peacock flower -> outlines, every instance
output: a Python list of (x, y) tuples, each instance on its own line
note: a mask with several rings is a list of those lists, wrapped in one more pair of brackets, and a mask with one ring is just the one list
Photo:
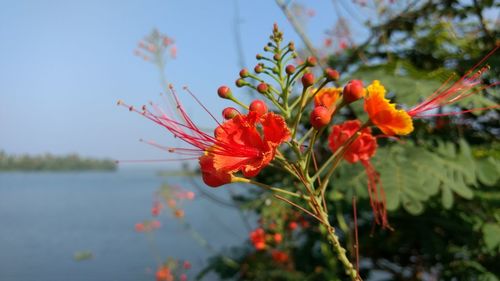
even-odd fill
[(336, 103), (339, 99), (342, 92), (342, 88), (339, 88), (331, 87), (329, 88), (323, 88), (321, 89), (315, 94), (314, 99), (314, 107), (323, 106), (327, 108), (328, 108), (331, 113), (335, 108)]
[(500, 107), (500, 105), (495, 105), (481, 108), (477, 108), (455, 112), (433, 114), (428, 112), (447, 105), (451, 105), (461, 100), (478, 93), (485, 89), (499, 84), (498, 82), (488, 85), (484, 85), (480, 87), (482, 74), (488, 70), (489, 66), (484, 66), (484, 62), (500, 48), (500, 45), (498, 45), (456, 82), (450, 84), (448, 80), (431, 95), (407, 111), (400, 109), (396, 109), (395, 105), (385, 98), (385, 88), (376, 80), (366, 88), (368, 93), (365, 99), (365, 110), (368, 114), (372, 123), (380, 129), (385, 135), (407, 135), (413, 131), (413, 127), (412, 118), (416, 118), (455, 115), (475, 111), (491, 109)]
[(169, 268), (165, 266), (162, 266), (157, 270), (156, 275), (156, 280), (159, 281), (172, 281), (174, 280), (174, 276), (173, 276), (171, 271), (170, 268)]
[(286, 252), (278, 250), (274, 250), (272, 251), (271, 252), (271, 256), (272, 258), (275, 262), (283, 264), (288, 262), (289, 260), (289, 256)]
[(391, 103), (385, 96), (386, 91), (383, 85), (377, 80), (367, 87), (367, 95), (365, 98), (364, 108), (373, 124), (379, 128), (384, 134), (392, 136), (393, 135), (407, 135), (413, 131), (413, 124), (411, 116), (406, 111), (401, 109), (397, 109), (395, 104)]
[(258, 228), (251, 232), (250, 233), (250, 240), (251, 242), (257, 250), (264, 250), (266, 247), (265, 231), (261, 228)]
[[(355, 163), (359, 161), (367, 161), (376, 153), (377, 143), (375, 137), (372, 136), (370, 128), (365, 128), (360, 131), (360, 135), (355, 140), (346, 150), (343, 155), (345, 160), (351, 163)], [(332, 127), (332, 131), (329, 136), (329, 146), (332, 151), (336, 151), (355, 133), (360, 129), (361, 125), (360, 120), (350, 120), (339, 125), (335, 125)]]
[(359, 133), (358, 137), (347, 147), (343, 154), (343, 158), (350, 163), (360, 162), (364, 166), (368, 179), (368, 190), (371, 206), (374, 214), (375, 222), (385, 228), (390, 228), (387, 218), (385, 195), (384, 191), (380, 183), (380, 177), (378, 173), (370, 162), (370, 158), (375, 154), (377, 146), (376, 138), (371, 133), (370, 127), (361, 129), (361, 122), (358, 120), (351, 120), (332, 127), (332, 131), (329, 137), (329, 147), (334, 153), (351, 138), (354, 134)]
[[(290, 132), (283, 117), (272, 112), (266, 113), (251, 111), (246, 115), (240, 114), (221, 124), (216, 128), (213, 136), (200, 129), (191, 119), (185, 111), (172, 87), (170, 87), (175, 101), (180, 121), (171, 114), (168, 114), (154, 104), (151, 104), (152, 110), (144, 105), (141, 112), (119, 100), (119, 105), (127, 107), (132, 111), (137, 112), (161, 126), (165, 128), (176, 137), (189, 144), (192, 148), (180, 148), (164, 147), (149, 141), (151, 145), (168, 151), (186, 155), (195, 156), (187, 159), (198, 159), (201, 169), (203, 179), (206, 184), (212, 187), (217, 187), (231, 182), (235, 173), (240, 172), (246, 177), (254, 177), (273, 160), (278, 147), (290, 137)], [(209, 112), (190, 91), (186, 89), (204, 109)], [(217, 120), (210, 114), (214, 120)]]
[[(250, 111), (248, 115), (239, 115), (225, 122), (215, 129), (215, 141), (213, 145), (205, 149), (204, 155), (200, 157), (199, 161), (204, 182), (209, 186), (216, 187), (231, 182), (232, 175), (238, 171), (242, 172), (244, 177), (254, 177), (274, 159), (277, 148), (286, 140), (290, 137), (290, 133), (283, 118), (279, 115), (270, 112), (266, 113), (259, 118), (257, 112)], [(258, 130), (262, 127), (262, 133)]]

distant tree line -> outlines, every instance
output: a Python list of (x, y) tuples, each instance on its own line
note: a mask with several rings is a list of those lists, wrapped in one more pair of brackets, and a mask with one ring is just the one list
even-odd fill
[(37, 155), (8, 155), (2, 150), (0, 150), (0, 171), (64, 171), (87, 170), (115, 170), (117, 165), (114, 161), (107, 159), (100, 159), (82, 158), (76, 154), (72, 154), (61, 156), (56, 156), (51, 154)]

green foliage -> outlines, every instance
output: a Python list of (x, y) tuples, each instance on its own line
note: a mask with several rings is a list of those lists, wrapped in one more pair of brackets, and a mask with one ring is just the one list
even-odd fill
[[(455, 195), (465, 199), (472, 199), (474, 195), (472, 187), (481, 185), (494, 186), (500, 178), (500, 162), (490, 157), (479, 159), (474, 158), (467, 142), (461, 139), (457, 148), (454, 143), (439, 141), (436, 146), (424, 145), (417, 146), (410, 141), (403, 145), (399, 143), (388, 147), (380, 148), (373, 162), (381, 177), (380, 186), (384, 189), (386, 197), (388, 210), (395, 211), (401, 206), (407, 211), (415, 215), (423, 213), (425, 202), (440, 192), (441, 196), (441, 202), (444, 208), (450, 209), (453, 205)], [(358, 196), (366, 197), (367, 178), (361, 166), (357, 165), (344, 164), (339, 170), (333, 183), (333, 189), (338, 188), (346, 193), (346, 198), (351, 198), (354, 190)]]
[(105, 159), (101, 160), (99, 159), (81, 158), (80, 156), (73, 154), (65, 156), (56, 156), (49, 154), (38, 156), (23, 155), (19, 156), (8, 155), (4, 152), (0, 150), (0, 171), (64, 171), (87, 170), (116, 170), (116, 164), (114, 161)]
[(90, 251), (79, 251), (74, 253), (73, 258), (76, 261), (81, 261), (90, 260), (94, 258), (94, 254)]
[(498, 222), (496, 223), (485, 223), (482, 228), (484, 242), (487, 249), (488, 250), (493, 252), (496, 251), (500, 251), (500, 223)]

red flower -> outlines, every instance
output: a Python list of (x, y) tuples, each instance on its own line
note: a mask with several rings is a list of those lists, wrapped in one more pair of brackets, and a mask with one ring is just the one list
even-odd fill
[(139, 223), (135, 224), (135, 228), (134, 226), (136, 232), (143, 232), (145, 231), (145, 227), (143, 223)]
[[(370, 199), (370, 203), (373, 211), (376, 223), (382, 225), (383, 228), (390, 228), (387, 218), (385, 195), (382, 187), (380, 184), (380, 177), (379, 175), (372, 165), (369, 160), (376, 152), (377, 145), (375, 137), (373, 137), (369, 128), (365, 128), (360, 131), (360, 134), (345, 151), (343, 157), (347, 162), (354, 163), (360, 161), (365, 168), (368, 179), (368, 191)], [(357, 120), (351, 120), (339, 125), (335, 125), (332, 127), (332, 131), (329, 137), (329, 147), (334, 152), (338, 150), (345, 142), (361, 128), (361, 123)]]
[(281, 234), (279, 233), (275, 233), (273, 236), (273, 238), (276, 244), (280, 244), (282, 242), (283, 238)]
[(217, 187), (231, 182), (234, 173), (241, 172), (246, 177), (252, 177), (257, 175), (261, 169), (268, 165), (274, 157), (277, 149), (291, 135), (284, 118), (271, 112), (259, 116), (256, 112), (251, 111), (246, 115), (241, 114), (221, 124), (215, 129), (214, 136), (209, 135), (197, 127), (184, 110), (172, 89), (172, 91), (181, 118), (181, 122), (169, 116), (155, 105), (153, 105), (154, 112), (150, 111), (145, 105), (142, 112), (120, 102), (119, 104), (129, 107), (130, 110), (138, 112), (147, 118), (164, 127), (174, 135), (192, 146), (194, 148), (179, 148), (163, 147), (153, 143), (150, 144), (168, 151), (191, 155), (203, 155), (198, 158), (204, 182), (211, 187)]
[[(361, 135), (348, 147), (343, 156), (345, 160), (351, 163), (357, 162), (361, 160), (366, 161), (370, 159), (376, 152), (377, 144), (375, 137), (372, 136), (370, 128), (365, 128), (361, 131)], [(332, 127), (332, 131), (329, 137), (329, 146), (331, 150), (335, 152), (342, 145), (362, 126), (359, 120), (351, 120), (339, 125), (335, 125)]]
[(164, 266), (163, 266), (159, 268), (156, 273), (156, 280), (159, 281), (173, 281), (174, 279), (174, 278), (169, 268)]
[(265, 232), (262, 228), (258, 228), (256, 229), (250, 233), (250, 239), (252, 243), (257, 250), (263, 250), (266, 248), (265, 237)]
[[(238, 115), (232, 119), (225, 122), (215, 129), (215, 140), (214, 145), (205, 150), (205, 154), (199, 160), (204, 181), (208, 186), (216, 187), (231, 182), (232, 175), (240, 170), (245, 177), (252, 177), (257, 175), (261, 169), (268, 165), (274, 157), (278, 146), (287, 139), (289, 138), (290, 133), (283, 118), (271, 112), (263, 115), (259, 118), (255, 112), (251, 112), (247, 115)], [(263, 134), (258, 131), (258, 125), (261, 125)]]
[(286, 263), (289, 259), (289, 258), (288, 254), (282, 251), (278, 250), (273, 250), (271, 253), (272, 259), (277, 262), (280, 263)]

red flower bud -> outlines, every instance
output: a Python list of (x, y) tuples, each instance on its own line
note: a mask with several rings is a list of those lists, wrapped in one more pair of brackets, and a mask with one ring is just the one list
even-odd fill
[(274, 53), (273, 59), (277, 61), (279, 61), (281, 59), (281, 55), (277, 53), (275, 55)]
[(306, 61), (306, 65), (312, 67), (316, 65), (317, 63), (317, 59), (314, 57), (311, 56), (307, 58)]
[(222, 87), (219, 87), (217, 92), (219, 96), (220, 97), (226, 99), (230, 98), (232, 95), (232, 93), (229, 87), (225, 86), (220, 86)]
[(264, 70), (262, 65), (261, 64), (257, 64), (254, 69), (254, 70), (256, 73), (260, 73), (264, 71), (262, 70)]
[(285, 69), (285, 70), (288, 75), (292, 75), (296, 70), (295, 66), (291, 65), (287, 65)]
[(249, 107), (249, 111), (251, 111), (256, 112), (258, 116), (261, 116), (267, 113), (268, 109), (265, 103), (261, 100), (253, 100)]
[(262, 82), (257, 86), (257, 90), (258, 92), (263, 94), (268, 92), (269, 88), (267, 84)]
[(247, 69), (245, 68), (243, 68), (239, 73), (239, 74), (241, 78), (245, 78), (248, 77), (249, 73)]
[(276, 244), (280, 244), (281, 243), (283, 239), (281, 234), (279, 233), (275, 233), (273, 236), (274, 240)]
[(138, 232), (143, 232), (145, 229), (145, 227), (143, 223), (139, 223), (135, 224), (135, 231)]
[(328, 81), (337, 81), (340, 77), (340, 75), (338, 71), (330, 68), (327, 68), (324, 73), (325, 76)]
[(222, 112), (223, 118), (226, 120), (232, 119), (233, 118), (239, 114), (238, 110), (232, 107), (226, 107)]
[(288, 228), (293, 231), (294, 230), (298, 227), (298, 226), (297, 222), (293, 221), (289, 223)]
[(331, 120), (331, 114), (329, 110), (325, 107), (323, 106), (316, 106), (311, 113), (310, 117), (310, 121), (311, 125), (316, 129), (319, 129), (329, 124)]
[(313, 85), (315, 79), (313, 74), (309, 72), (304, 74), (301, 80), (302, 80), (303, 87), (306, 88)]
[(237, 87), (242, 87), (248, 84), (244, 79), (240, 78), (238, 79), (237, 79), (235, 83)]
[(350, 103), (355, 101), (363, 97), (365, 92), (362, 81), (358, 80), (352, 80), (348, 82), (348, 84), (344, 87), (343, 92), (343, 98), (345, 102)]

